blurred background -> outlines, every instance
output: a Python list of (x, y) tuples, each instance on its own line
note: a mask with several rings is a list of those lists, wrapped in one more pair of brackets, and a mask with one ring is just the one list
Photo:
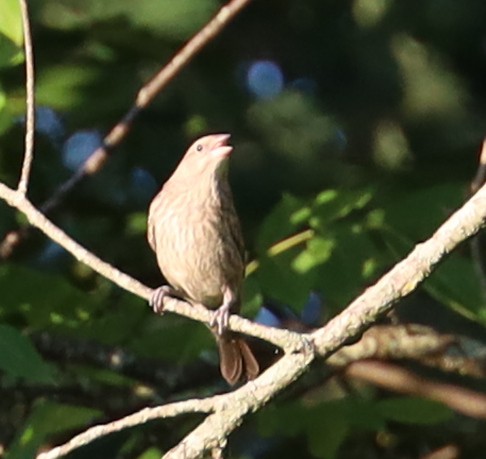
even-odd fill
[[(478, 157), (486, 126), (486, 3), (482, 0), (457, 1), (451, 0), (254, 0), (178, 76), (135, 121), (132, 129), (101, 171), (78, 186), (49, 216), (86, 248), (153, 288), (163, 282), (145, 237), (147, 206), (193, 139), (206, 133), (230, 132), (234, 147), (230, 176), (251, 262), (245, 288), (243, 314), (276, 326), (290, 317), (312, 327), (326, 322), (438, 227), (465, 200), (478, 167)], [(212, 338), (203, 326), (178, 317), (155, 317), (144, 302), (116, 288), (37, 231), (28, 230), (25, 218), (0, 202), (0, 240), (4, 240), (0, 275), (0, 448), (12, 458), (32, 457), (38, 448), (60, 443), (93, 423), (106, 422), (148, 405), (227, 389), (216, 372), (217, 359)], [(224, 4), (215, 0), (44, 0), (30, 2), (36, 70), (36, 147), (29, 198), (40, 205), (101, 145), (105, 134), (130, 109), (138, 91)], [(423, 458), (451, 442), (460, 455), (433, 457), (485, 457), (486, 416), (464, 416), (436, 402), (397, 394), (330, 374), (321, 364), (272, 407), (253, 417), (230, 441), (230, 457)], [(459, 355), (484, 362), (486, 304), (481, 240), (458, 249), (416, 293), (400, 303), (394, 321), (425, 324), (460, 339)], [(17, 0), (2, 0), (0, 7), (0, 181), (16, 186), (23, 155), (25, 88), (22, 28)], [(124, 431), (78, 451), (78, 457), (158, 457), (196, 424), (196, 416)], [(420, 374), (485, 394), (484, 379), (413, 367)], [(5, 237), (21, 233), (22, 242), (5, 250)]]

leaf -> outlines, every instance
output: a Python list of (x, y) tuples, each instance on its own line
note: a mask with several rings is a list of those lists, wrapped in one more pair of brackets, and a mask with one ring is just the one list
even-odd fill
[(256, 243), (256, 247), (259, 254), (266, 255), (268, 249), (277, 242), (293, 233), (306, 224), (310, 215), (310, 208), (305, 201), (285, 193), (281, 200), (266, 218), (260, 229)]
[(7, 37), (12, 42), (18, 47), (22, 46), (23, 40), (23, 36), (21, 12), (19, 0), (2, 0), (0, 3), (0, 33)]
[[(455, 251), (443, 261), (423, 284), (423, 288), (435, 299), (466, 318), (486, 324), (486, 306), (483, 295), (481, 284), (471, 260)], [(411, 251), (414, 245), (414, 241), (408, 237), (387, 228), (381, 232), (396, 260), (401, 259), (403, 255)]]
[(431, 425), (441, 423), (450, 420), (453, 416), (452, 410), (440, 403), (435, 401), (420, 398), (408, 397), (403, 397), (399, 398), (392, 398), (378, 402), (378, 408), (381, 414), (389, 420), (410, 424)]
[(52, 368), (47, 364), (43, 360), (27, 337), (18, 332), (15, 328), (5, 325), (0, 325), (0, 368), (10, 376), (16, 378), (20, 378), (30, 382), (41, 383), (51, 383), (54, 381)]
[(217, 8), (216, 0), (179, 0), (175, 2), (171, 0), (140, 0), (135, 3), (131, 0), (121, 0), (101, 3), (97, 0), (74, 0), (68, 1), (53, 0), (45, 2), (42, 18), (48, 26), (67, 30), (91, 27), (99, 23), (116, 21), (126, 26), (148, 30), (154, 34), (179, 40), (188, 38), (208, 21)]
[(262, 257), (260, 260), (260, 266), (255, 275), (263, 292), (266, 296), (283, 304), (291, 306), (298, 311), (301, 311), (305, 304), (308, 297), (309, 293), (313, 288), (317, 277), (317, 272), (314, 270), (309, 270), (304, 273), (298, 273), (292, 267), (292, 262), (295, 257), (296, 249), (292, 250), (273, 257)]
[(355, 297), (376, 275), (383, 263), (369, 234), (364, 228), (358, 225), (352, 225), (345, 221), (342, 221), (328, 229), (326, 236), (333, 241), (334, 245), (331, 256), (327, 261), (318, 267), (321, 291), (325, 292), (326, 299), (331, 307), (342, 307)]
[(334, 221), (348, 216), (355, 210), (363, 209), (372, 199), (374, 193), (372, 189), (365, 189), (361, 190), (325, 190), (317, 195), (312, 206), (312, 216), (309, 221), (312, 227), (325, 232), (327, 227)]
[(100, 76), (100, 71), (93, 66), (87, 65), (80, 66), (72, 65), (65, 65), (61, 66), (52, 66), (40, 73), (37, 78), (37, 95), (38, 103), (46, 105), (59, 110), (71, 110), (78, 105), (82, 105), (86, 97), (86, 88), (94, 82)]
[[(0, 69), (6, 67), (11, 67), (20, 64), (23, 60), (24, 55), (22, 49), (17, 46), (9, 39), (3, 35), (0, 34)], [(0, 104), (0, 105), (4, 105), (4, 103)]]
[(432, 232), (445, 220), (452, 210), (459, 206), (464, 194), (463, 184), (453, 183), (448, 183), (415, 190), (406, 190), (405, 192), (389, 194), (389, 202), (385, 207), (385, 220), (388, 225), (400, 234), (411, 237), (413, 241), (419, 241), (431, 236)]
[(81, 322), (87, 321), (93, 312), (101, 309), (104, 304), (104, 298), (100, 295), (89, 295), (77, 289), (61, 277), (31, 269), (13, 265), (2, 265), (0, 269), (0, 290), (2, 294), (0, 305), (0, 314), (22, 314), (32, 328), (41, 328), (59, 326), (76, 329)]
[(309, 443), (309, 448), (313, 455), (321, 458), (332, 459), (336, 457), (339, 449), (346, 437), (355, 430), (362, 431), (376, 431), (385, 427), (385, 420), (381, 413), (378, 409), (375, 402), (356, 398), (346, 398), (342, 399), (323, 402), (310, 406), (302, 401), (289, 403), (278, 407), (274, 406), (264, 409), (258, 416), (259, 431), (265, 436), (279, 435), (296, 436), (300, 434), (306, 435)]
[(242, 314), (246, 316), (254, 316), (260, 308), (263, 302), (263, 297), (260, 286), (255, 275), (249, 275), (244, 281), (242, 297), (243, 303)]
[(130, 347), (135, 352), (141, 356), (149, 358), (158, 358), (173, 362), (180, 364), (193, 360), (201, 356), (201, 352), (210, 349), (215, 349), (214, 341), (209, 330), (202, 324), (184, 319), (179, 317), (169, 316), (162, 317), (153, 317), (147, 322), (147, 326), (133, 340)]
[(457, 252), (450, 255), (435, 271), (424, 283), (424, 287), (432, 296), (458, 313), (472, 320), (479, 321), (486, 325), (486, 306), (480, 281), (471, 260), (464, 257)]
[(336, 458), (339, 449), (349, 433), (349, 423), (347, 419), (342, 416), (336, 415), (333, 416), (329, 413), (326, 417), (322, 417), (309, 425), (307, 432), (310, 452), (315, 456), (324, 459), (332, 459)]
[(49, 435), (60, 433), (85, 426), (96, 418), (100, 416), (100, 411), (79, 406), (70, 405), (51, 402), (46, 400), (43, 400), (35, 406), (27, 421), (10, 448), (8, 456), (11, 459), (22, 459), (35, 456), (35, 452)]
[(292, 262), (293, 269), (299, 273), (304, 274), (319, 265), (328, 261), (332, 254), (335, 247), (335, 240), (330, 238), (325, 238), (318, 236), (314, 236), (307, 244), (306, 248), (299, 253)]

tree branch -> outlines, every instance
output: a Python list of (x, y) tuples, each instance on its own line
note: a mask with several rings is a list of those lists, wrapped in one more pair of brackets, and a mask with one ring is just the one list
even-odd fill
[(480, 419), (486, 419), (486, 395), (476, 391), (455, 385), (431, 380), (420, 376), (406, 369), (390, 363), (374, 361), (353, 362), (346, 370), (346, 375), (350, 377), (357, 378), (392, 391), (423, 397), (438, 401), (463, 414), (472, 417)]
[(18, 185), (18, 192), (25, 195), (27, 191), (30, 174), (33, 158), (33, 153), (35, 126), (35, 105), (34, 82), (34, 72), (33, 51), (31, 33), (28, 10), (27, 0), (20, 0), (23, 28), (24, 43), (26, 70), (26, 123), (25, 146), (24, 156), (20, 179)]
[(74, 437), (64, 444), (38, 455), (36, 459), (53, 459), (61, 457), (80, 447), (88, 444), (97, 439), (121, 430), (143, 424), (152, 420), (163, 418), (171, 418), (186, 413), (210, 413), (213, 409), (214, 405), (220, 396), (198, 400), (191, 400), (173, 403), (162, 406), (150, 408), (146, 408), (134, 414), (125, 417), (115, 422), (107, 424), (95, 426)]

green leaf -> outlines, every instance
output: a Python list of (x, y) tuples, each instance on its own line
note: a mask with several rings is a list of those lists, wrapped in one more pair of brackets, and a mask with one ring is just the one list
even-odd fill
[(125, 294), (117, 304), (116, 308), (98, 316), (92, 317), (90, 321), (82, 321), (74, 332), (75, 335), (91, 339), (107, 344), (117, 344), (131, 338), (135, 334), (137, 329), (146, 320), (146, 310), (148, 306), (145, 301), (132, 295)]
[(310, 215), (310, 208), (305, 201), (285, 193), (281, 200), (266, 218), (260, 229), (256, 243), (258, 254), (266, 255), (268, 248), (293, 233), (299, 228), (302, 228), (307, 222)]
[(14, 328), (7, 325), (0, 325), (0, 368), (10, 376), (16, 378), (20, 378), (30, 382), (41, 383), (51, 383), (54, 381), (52, 368), (45, 363), (32, 344), (29, 339), (20, 333)]
[(415, 190), (409, 190), (399, 193), (389, 193), (390, 200), (385, 207), (385, 218), (387, 224), (401, 234), (412, 238), (412, 240), (417, 242), (426, 238), (430, 237), (432, 233), (463, 200), (464, 193), (463, 184), (455, 183), (448, 183)]
[(392, 398), (378, 402), (378, 408), (381, 414), (386, 418), (390, 420), (410, 424), (431, 425), (441, 423), (450, 420), (453, 416), (452, 410), (440, 403), (432, 400), (410, 397), (403, 397), (399, 398)]
[(262, 257), (260, 260), (260, 266), (255, 275), (263, 292), (266, 296), (279, 302), (294, 307), (298, 312), (302, 309), (308, 297), (310, 291), (313, 287), (317, 278), (317, 274), (316, 270), (309, 270), (304, 273), (298, 273), (292, 267), (292, 262), (295, 257), (296, 249), (292, 250), (273, 257)]
[(277, 434), (291, 436), (302, 434), (306, 435), (312, 454), (319, 458), (334, 459), (337, 455), (339, 448), (348, 435), (354, 430), (361, 431), (376, 431), (385, 427), (385, 420), (378, 409), (375, 402), (356, 398), (346, 398), (337, 400), (328, 401), (309, 406), (301, 401), (289, 403), (280, 407), (273, 406), (266, 408), (257, 417), (259, 429), (262, 435), (269, 436)]
[(377, 274), (385, 262), (380, 258), (375, 245), (372, 240), (369, 233), (361, 225), (352, 225), (345, 221), (341, 221), (327, 230), (326, 237), (333, 240), (334, 247), (330, 258), (318, 267), (319, 277), (321, 284), (321, 289), (326, 295), (329, 306), (342, 307), (355, 297)]
[(73, 29), (87, 28), (100, 23), (117, 21), (122, 24), (130, 26), (134, 29), (139, 28), (143, 30), (148, 30), (154, 34), (180, 40), (188, 38), (209, 20), (216, 11), (218, 6), (215, 0), (179, 0), (175, 2), (171, 0), (140, 0), (136, 2), (132, 0), (120, 0), (108, 2), (100, 2), (96, 0), (53, 0), (45, 2), (42, 16), (46, 24), (50, 27), (68, 30)]
[(18, 47), (22, 45), (23, 41), (22, 21), (21, 14), (20, 4), (19, 0), (2, 0), (0, 3), (0, 33), (7, 37)]
[(22, 314), (32, 328), (59, 327), (77, 329), (81, 323), (89, 320), (93, 312), (103, 308), (105, 300), (101, 295), (89, 295), (77, 289), (64, 279), (56, 275), (42, 272), (35, 270), (13, 265), (2, 265), (0, 269), (0, 290), (2, 294), (0, 301), (0, 314)]
[[(422, 287), (435, 299), (470, 320), (486, 324), (486, 307), (481, 284), (471, 260), (456, 252), (449, 255), (437, 268), (424, 283)], [(399, 260), (414, 247), (414, 241), (409, 237), (393, 229), (384, 228), (382, 234), (395, 260)]]
[(215, 344), (210, 332), (203, 324), (196, 322), (189, 321), (180, 317), (168, 316), (161, 317), (152, 317), (147, 321), (147, 325), (138, 336), (135, 336), (131, 343), (130, 348), (135, 352), (141, 356), (149, 358), (158, 358), (177, 363), (179, 365), (193, 360), (201, 356), (201, 352), (213, 348), (215, 351)]
[(349, 433), (349, 420), (338, 413), (328, 413), (325, 417), (321, 417), (314, 422), (309, 424), (307, 433), (309, 444), (309, 449), (314, 456), (324, 459), (332, 459), (336, 458), (340, 447)]
[(319, 265), (329, 260), (335, 247), (335, 240), (330, 238), (326, 238), (315, 236), (307, 244), (306, 248), (298, 254), (296, 258), (292, 261), (292, 266), (295, 271), (299, 273), (304, 274)]
[(86, 88), (95, 81), (100, 76), (100, 71), (93, 66), (87, 65), (73, 66), (64, 65), (62, 66), (51, 66), (38, 74), (37, 81), (37, 99), (39, 104), (44, 104), (59, 110), (67, 109), (71, 110), (78, 105), (82, 105), (86, 97)]
[(255, 275), (250, 275), (245, 279), (243, 287), (243, 291), (242, 295), (243, 303), (242, 314), (246, 316), (251, 316), (255, 315), (260, 308), (263, 302), (263, 297), (260, 285), (259, 284)]
[(17, 46), (9, 39), (3, 35), (0, 34), (0, 68), (11, 67), (20, 64), (23, 60), (23, 50)]
[(471, 260), (464, 257), (460, 254), (456, 252), (449, 256), (424, 283), (424, 287), (432, 296), (458, 313), (472, 320), (479, 321), (486, 325), (486, 305), (481, 284), (476, 271)]
[(47, 439), (49, 435), (56, 434), (79, 428), (83, 428), (95, 419), (100, 416), (100, 411), (79, 406), (63, 404), (43, 400), (35, 406), (24, 427), (12, 444), (8, 455), (9, 459), (22, 459), (35, 456), (36, 449)]
[(318, 194), (314, 201), (312, 208), (312, 216), (309, 221), (312, 227), (325, 232), (328, 226), (334, 221), (346, 217), (356, 210), (363, 209), (372, 200), (374, 192), (370, 189), (362, 190), (326, 190)]
[(139, 459), (159, 459), (163, 454), (163, 453), (160, 449), (153, 447), (151, 447), (146, 450), (136, 458)]

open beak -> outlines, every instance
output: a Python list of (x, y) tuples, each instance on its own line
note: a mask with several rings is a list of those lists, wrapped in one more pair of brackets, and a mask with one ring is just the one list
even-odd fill
[(211, 146), (211, 154), (216, 157), (228, 157), (234, 148), (230, 145), (227, 144), (230, 138), (230, 134), (214, 134), (214, 140)]

